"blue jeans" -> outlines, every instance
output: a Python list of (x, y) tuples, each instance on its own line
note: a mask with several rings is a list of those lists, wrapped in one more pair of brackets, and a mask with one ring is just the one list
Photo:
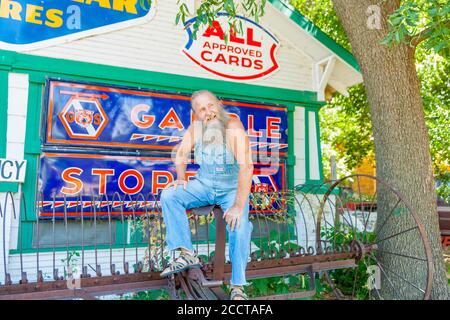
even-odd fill
[[(193, 179), (189, 181), (185, 191), (182, 185), (177, 186), (176, 191), (173, 186), (164, 190), (161, 194), (161, 201), (163, 216), (166, 227), (166, 239), (168, 250), (174, 250), (180, 248), (184, 248), (191, 251), (194, 251), (191, 239), (191, 233), (186, 210), (199, 207), (216, 204), (220, 206), (224, 212), (233, 206), (235, 200), (237, 188), (237, 177), (229, 175), (209, 175), (200, 173)], [(251, 234), (253, 227), (248, 218), (248, 214), (249, 210), (247, 201), (244, 210), (239, 227), (232, 232), (227, 224), (227, 228), (229, 240), (229, 255), (232, 266), (232, 270), (231, 285), (246, 285), (245, 271), (249, 255)]]

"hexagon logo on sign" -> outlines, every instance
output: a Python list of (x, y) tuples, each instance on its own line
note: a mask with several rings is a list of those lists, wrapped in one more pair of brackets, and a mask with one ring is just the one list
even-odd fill
[[(224, 78), (235, 80), (250, 80), (259, 79), (274, 73), (279, 67), (276, 58), (277, 49), (279, 48), (279, 41), (268, 31), (260, 25), (253, 21), (241, 16), (237, 16), (238, 21), (242, 24), (242, 35), (236, 32), (230, 31), (229, 20), (229, 15), (225, 13), (219, 13), (212, 24), (199, 29), (197, 33), (197, 39), (193, 39), (193, 34), (192, 27), (197, 17), (186, 22), (185, 27), (188, 37), (188, 41), (182, 51), (192, 62), (211, 73)], [(225, 40), (227, 34), (228, 36), (228, 41)]]
[(101, 98), (107, 98), (107, 96), (101, 96), (85, 94), (81, 95), (74, 93), (58, 116), (68, 134), (71, 138), (92, 139), (97, 139), (105, 127), (108, 121), (107, 116), (101, 105)]

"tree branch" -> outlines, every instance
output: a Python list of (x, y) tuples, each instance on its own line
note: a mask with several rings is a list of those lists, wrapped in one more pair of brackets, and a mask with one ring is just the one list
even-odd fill
[[(435, 28), (431, 27), (429, 27), (420, 32), (419, 34), (414, 37), (411, 38), (411, 44), (414, 46), (412, 47), (416, 47), (422, 42), (429, 38), (429, 35), (433, 32)], [(443, 26), (449, 28), (450, 28), (450, 20), (446, 20), (448, 21), (443, 22)]]

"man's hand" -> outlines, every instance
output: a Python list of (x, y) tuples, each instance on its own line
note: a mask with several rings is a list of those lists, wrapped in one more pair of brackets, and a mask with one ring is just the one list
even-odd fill
[(168, 184), (164, 189), (168, 189), (170, 187), (174, 186), (174, 190), (176, 190), (178, 186), (179, 185), (183, 185), (184, 190), (186, 190), (187, 182), (186, 180), (182, 180), (178, 179), (179, 180), (176, 180)]
[(235, 205), (234, 205), (226, 211), (223, 216), (223, 217), (226, 221), (226, 222), (229, 226), (231, 231), (234, 231), (235, 228), (239, 228), (240, 225), (243, 212), (243, 209)]

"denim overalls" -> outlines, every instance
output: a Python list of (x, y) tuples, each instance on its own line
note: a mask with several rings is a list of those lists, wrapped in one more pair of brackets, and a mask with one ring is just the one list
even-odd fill
[[(215, 204), (220, 205), (224, 212), (233, 206), (236, 197), (239, 167), (232, 152), (226, 144), (209, 144), (204, 146), (199, 138), (195, 145), (195, 160), (201, 167), (194, 178), (189, 181), (185, 191), (180, 184), (175, 191), (173, 187), (165, 189), (161, 194), (161, 201), (163, 216), (166, 227), (166, 239), (168, 250), (174, 250), (178, 248), (183, 248), (193, 251), (194, 249), (191, 240), (191, 233), (186, 210), (198, 207)], [(242, 216), (240, 226), (232, 232), (227, 224), (229, 240), (229, 255), (232, 265), (231, 285), (246, 285), (245, 271), (249, 255), (252, 226), (248, 219), (248, 200)]]

